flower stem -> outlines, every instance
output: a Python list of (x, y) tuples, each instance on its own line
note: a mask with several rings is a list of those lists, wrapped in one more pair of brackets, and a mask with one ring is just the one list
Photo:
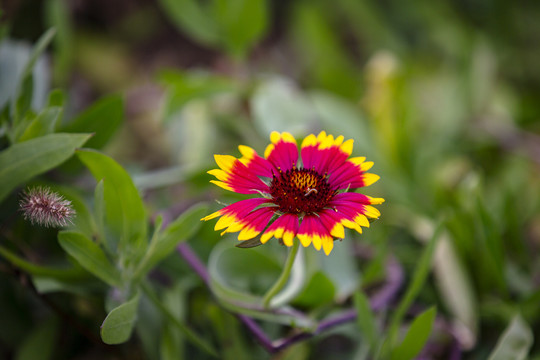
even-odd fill
[(289, 278), (294, 261), (298, 252), (299, 246), (299, 240), (294, 241), (293, 245), (288, 254), (282, 273), (278, 279), (265, 295), (263, 299), (263, 305), (267, 310), (270, 306), (270, 302), (273, 297), (285, 286)]

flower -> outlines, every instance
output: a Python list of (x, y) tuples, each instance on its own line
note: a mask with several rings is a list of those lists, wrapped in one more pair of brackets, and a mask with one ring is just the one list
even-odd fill
[(203, 218), (205, 221), (221, 216), (215, 226), (215, 230), (224, 230), (221, 234), (239, 231), (238, 240), (249, 240), (261, 234), (260, 241), (265, 244), (272, 237), (279, 239), (287, 246), (292, 246), (295, 235), (305, 248), (312, 244), (318, 250), (323, 249), (326, 255), (330, 254), (335, 239), (343, 239), (345, 235), (344, 226), (362, 233), (362, 226), (369, 227), (369, 218), (379, 218), (380, 212), (371, 205), (384, 203), (384, 199), (371, 197), (348, 190), (368, 186), (378, 180), (379, 176), (365, 172), (372, 167), (373, 162), (366, 162), (364, 157), (349, 157), (353, 149), (353, 139), (345, 141), (343, 135), (335, 138), (323, 131), (317, 136), (311, 134), (304, 139), (301, 145), (301, 159), (299, 159), (298, 148), (295, 138), (288, 132), (272, 132), (270, 136), (271, 143), (267, 146), (263, 159), (254, 149), (240, 144), (239, 149), (242, 157), (238, 159), (229, 155), (215, 155), (215, 160), (220, 169), (215, 169), (207, 172), (218, 179), (211, 182), (225, 189), (242, 194), (256, 194), (261, 196), (235, 202)]
[(65, 199), (60, 195), (45, 187), (36, 187), (23, 192), (23, 198), (19, 203), (21, 211), (23, 211), (25, 220), (30, 220), (32, 224), (36, 223), (46, 227), (58, 227), (67, 226), (68, 223), (72, 223), (72, 218), (75, 213), (71, 205), (71, 201)]

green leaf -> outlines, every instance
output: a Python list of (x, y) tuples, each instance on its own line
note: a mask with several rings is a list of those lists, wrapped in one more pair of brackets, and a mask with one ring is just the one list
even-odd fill
[(47, 171), (59, 165), (72, 156), (76, 148), (80, 147), (89, 139), (90, 135), (86, 134), (52, 134), (13, 145), (0, 153), (0, 201), (2, 201), (14, 188), (37, 175)]
[(118, 271), (111, 263), (101, 248), (95, 243), (84, 235), (84, 234), (72, 231), (61, 231), (58, 235), (58, 240), (61, 247), (81, 265), (85, 269), (111, 286), (120, 287), (121, 284), (120, 275)]
[[(30, 123), (25, 129), (21, 136), (17, 140), (17, 142), (23, 142), (35, 138), (41, 137), (50, 134), (54, 133), (55, 130), (58, 123), (61, 118), (63, 111), (63, 109), (59, 107), (50, 107), (45, 109), (33, 119)], [(91, 142), (92, 140), (87, 141)]]
[(314, 78), (318, 88), (324, 87), (334, 93), (354, 99), (358, 99), (360, 95), (360, 76), (357, 65), (353, 63), (347, 52), (347, 46), (343, 44), (332, 22), (331, 16), (324, 2), (296, 2), (290, 15), (291, 32), (293, 40), (299, 56), (307, 65), (306, 76)]
[(410, 283), (405, 293), (396, 310), (392, 316), (390, 321), (389, 334), (390, 344), (395, 344), (398, 329), (405, 314), (409, 307), (420, 292), (425, 282), (430, 271), (433, 257), (433, 254), (439, 239), (441, 237), (442, 225), (440, 223), (433, 232), (433, 234), (429, 242), (425, 247), (418, 261)]
[(106, 210), (105, 206), (104, 189), (104, 183), (101, 179), (96, 185), (94, 192), (94, 218), (96, 223), (96, 227), (99, 235), (99, 239), (103, 242), (107, 250), (113, 253), (113, 243), (109, 242), (107, 236), (105, 236), (105, 225), (104, 225)]
[(533, 334), (528, 324), (527, 324), (519, 314), (514, 316), (502, 335), (501, 335), (495, 348), (490, 355), (489, 360), (504, 360), (509, 359), (518, 360), (522, 360), (526, 359), (534, 339)]
[(62, 107), (65, 105), (66, 101), (66, 96), (63, 90), (61, 89), (53, 89), (49, 94), (47, 106), (50, 107)]
[(118, 95), (113, 95), (101, 99), (97, 101), (66, 125), (63, 129), (64, 132), (77, 132), (94, 133), (94, 136), (87, 143), (85, 147), (89, 148), (100, 149), (106, 144), (115, 133), (123, 122), (124, 116), (124, 106), (122, 97)]
[(59, 0), (52, 0), (44, 3), (46, 19), (48, 24), (55, 27), (58, 31), (57, 35), (54, 42), (55, 47), (54, 70), (55, 82), (65, 85), (70, 75), (70, 69), (75, 52), (73, 48), (74, 43), (73, 28), (70, 19), (71, 16), (69, 6), (65, 1)]
[(160, 0), (160, 4), (163, 8), (164, 12), (173, 22), (177, 27), (193, 39), (198, 42), (204, 45), (217, 46), (221, 40), (220, 32), (215, 22), (207, 8), (205, 8), (203, 3), (193, 0)]
[(59, 268), (37, 265), (22, 258), (3, 246), (0, 246), (0, 255), (6, 259), (9, 262), (18, 268), (31, 275), (57, 279), (59, 280), (68, 281), (81, 280), (85, 278), (85, 272), (80, 268), (75, 268), (75, 267), (63, 269), (64, 268)]
[(208, 206), (205, 204), (197, 204), (188, 209), (166, 228), (163, 233), (158, 235), (153, 238), (144, 257), (139, 266), (136, 273), (136, 277), (143, 275), (152, 269), (158, 262), (162, 260), (174, 251), (175, 247), (181, 242), (188, 240), (199, 228), (201, 224), (200, 219), (208, 212)]
[(371, 352), (373, 352), (377, 347), (377, 342), (379, 337), (379, 333), (373, 312), (371, 308), (369, 300), (362, 290), (358, 290), (354, 295), (354, 304), (357, 311), (357, 323), (360, 330), (362, 334), (365, 338)]
[(263, 245), (260, 240), (260, 238), (259, 236), (253, 239), (242, 241), (235, 245), (235, 247), (242, 248), (250, 248), (257, 247)]
[[(120, 253), (129, 249), (139, 254), (146, 249), (147, 223), (146, 214), (143, 202), (128, 173), (117, 163), (111, 158), (103, 154), (93, 150), (82, 149), (77, 151), (77, 154), (80, 159), (89, 169), (97, 181), (104, 180), (104, 185), (105, 215), (107, 230), (111, 231), (111, 239), (106, 241), (114, 243), (120, 239), (118, 244)], [(134, 258), (129, 260), (137, 261), (139, 259)]]
[(98, 235), (95, 223), (90, 210), (83, 195), (77, 190), (71, 187), (63, 186), (56, 186), (52, 185), (50, 190), (57, 191), (68, 200), (71, 201), (71, 204), (76, 215), (72, 218), (72, 225), (65, 230), (75, 229), (79, 232), (81, 232), (90, 238), (94, 239)]
[(130, 337), (137, 318), (137, 310), (139, 302), (139, 294), (137, 293), (131, 300), (111, 310), (101, 325), (101, 337), (104, 343), (112, 345), (123, 343), (127, 341)]
[(242, 58), (252, 45), (264, 35), (268, 22), (267, 0), (215, 0), (214, 3), (215, 20), (219, 23), (222, 33), (223, 41), (227, 51), (234, 56)]
[(32, 72), (35, 64), (38, 59), (52, 40), (56, 32), (53, 27), (42, 35), (34, 47), (31, 55), (20, 78), (21, 79), (17, 89), (15, 98), (16, 102), (14, 108), (15, 113), (14, 115), (16, 125), (30, 107), (33, 94), (33, 79)]
[(486, 256), (485, 260), (490, 267), (490, 275), (500, 290), (506, 292), (508, 291), (506, 282), (504, 276), (504, 271), (505, 267), (504, 263), (505, 257), (505, 251), (502, 237), (499, 230), (499, 225), (495, 220), (486, 207), (485, 200), (479, 190), (478, 192), (477, 197), (477, 208), (478, 224), (482, 232), (482, 240), (484, 241), (488, 256)]
[(409, 328), (407, 333), (402, 343), (392, 351), (392, 360), (412, 360), (421, 352), (431, 333), (431, 330), (435, 319), (436, 311), (435, 307), (432, 307), (416, 317)]

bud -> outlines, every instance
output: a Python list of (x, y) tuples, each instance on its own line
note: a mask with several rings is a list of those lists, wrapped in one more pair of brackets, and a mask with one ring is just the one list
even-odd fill
[(34, 187), (23, 192), (23, 198), (20, 202), (20, 208), (23, 213), (25, 220), (30, 220), (32, 224), (36, 224), (48, 227), (60, 227), (67, 226), (70, 222), (72, 225), (72, 218), (75, 214), (70, 201), (65, 199), (60, 195), (52, 191), (46, 187)]

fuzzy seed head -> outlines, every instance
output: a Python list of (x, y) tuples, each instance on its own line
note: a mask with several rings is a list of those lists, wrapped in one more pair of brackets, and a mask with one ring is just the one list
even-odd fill
[(47, 227), (63, 227), (72, 224), (72, 219), (75, 213), (71, 205), (71, 201), (64, 199), (62, 196), (46, 187), (39, 187), (30, 188), (23, 192), (22, 199), (19, 204), (25, 220), (30, 220), (32, 224), (36, 224)]

